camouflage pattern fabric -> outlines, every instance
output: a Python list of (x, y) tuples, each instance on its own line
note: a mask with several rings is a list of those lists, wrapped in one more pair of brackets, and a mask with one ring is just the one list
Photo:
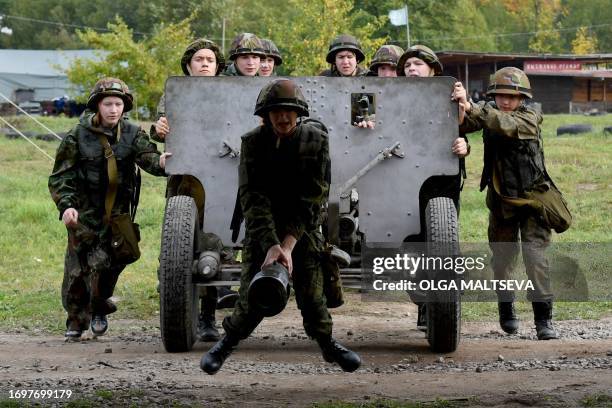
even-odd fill
[[(544, 253), (550, 242), (551, 234), (550, 228), (544, 226), (534, 210), (528, 207), (516, 207), (502, 197), (521, 197), (524, 192), (537, 188), (540, 184), (552, 182), (545, 169), (540, 132), (542, 117), (538, 111), (524, 105), (512, 112), (501, 112), (493, 102), (472, 105), (460, 130), (469, 133), (482, 129), (485, 146), (484, 165), (481, 181), (481, 191), (488, 186), (486, 203), (490, 211), (488, 234), (493, 254), (492, 263), (495, 279), (507, 279), (512, 268), (520, 245), (527, 273), (536, 289), (527, 295), (532, 301), (545, 301), (552, 300), (549, 277), (549, 266)], [(498, 293), (501, 301), (512, 301), (515, 296), (511, 293)], [(497, 242), (516, 243), (516, 245), (508, 244), (496, 245)]]
[(275, 61), (275, 67), (282, 65), (283, 60), (279, 50), (275, 43), (271, 40), (267, 39), (261, 39), (261, 41), (266, 57), (272, 57)]
[(255, 35), (251, 33), (242, 33), (234, 38), (230, 47), (229, 54), (229, 58), (232, 62), (240, 55), (257, 55), (261, 57), (265, 57), (266, 56), (263, 45), (260, 39)]
[[(112, 210), (113, 214), (128, 213), (134, 186), (135, 165), (156, 176), (164, 176), (165, 172), (159, 165), (159, 152), (143, 130), (122, 118), (119, 124), (122, 130), (120, 141), (116, 136), (116, 127), (113, 131), (96, 127), (93, 123), (94, 113), (82, 117), (79, 124), (68, 133), (57, 149), (56, 159), (52, 173), (49, 178), (48, 187), (59, 212), (60, 219), (67, 208), (75, 208), (79, 214), (77, 228), (69, 228), (69, 242), (66, 258), (63, 289), (63, 304), (68, 313), (79, 317), (81, 322), (90, 309), (83, 306), (90, 303), (90, 297), (99, 292), (103, 296), (111, 297), (114, 284), (105, 284), (107, 278), (114, 282), (125, 265), (115, 265), (110, 255), (110, 232), (108, 226), (103, 223), (104, 203), (108, 181), (104, 152), (97, 135), (102, 132), (108, 138), (118, 163), (118, 183), (116, 200)], [(105, 276), (96, 282), (96, 275)]]
[(243, 136), (241, 150), (239, 172), (239, 195), (246, 223), (246, 232), (243, 254), (243, 265), (239, 300), (232, 316), (226, 318), (223, 323), (226, 333), (231, 333), (241, 338), (246, 338), (262, 320), (262, 316), (249, 309), (247, 294), (249, 282), (260, 269), (268, 249), (277, 244), (289, 233), (298, 240), (292, 255), (294, 268), (293, 275), (296, 298), (303, 317), (305, 330), (309, 336), (317, 338), (331, 335), (332, 324), (323, 293), (323, 281), (319, 256), (322, 249), (322, 239), (317, 232), (320, 224), (321, 206), (328, 196), (329, 188), (327, 177), (329, 158), (329, 144), (327, 135), (314, 126), (299, 124), (293, 136), (278, 140), (269, 126), (261, 126)]
[(382, 45), (376, 52), (372, 60), (369, 68), (371, 72), (376, 72), (379, 66), (386, 64), (396, 67), (399, 60), (404, 51), (401, 47), (394, 45)]
[(408, 48), (400, 58), (397, 64), (397, 76), (405, 76), (404, 68), (406, 61), (410, 58), (415, 57), (420, 59), (427, 63), (434, 71), (434, 75), (439, 75), (443, 72), (443, 67), (436, 54), (430, 48), (423, 45), (415, 45)]
[(513, 67), (505, 67), (495, 72), (490, 78), (489, 85), (487, 89), (487, 95), (490, 96), (497, 94), (523, 95), (528, 98), (532, 98), (530, 82), (526, 74), (520, 69)]

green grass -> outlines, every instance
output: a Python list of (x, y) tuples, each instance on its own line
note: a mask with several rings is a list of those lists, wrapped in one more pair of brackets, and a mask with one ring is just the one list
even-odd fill
[(447, 400), (439, 398), (433, 401), (422, 402), (402, 401), (386, 399), (377, 399), (372, 401), (358, 402), (333, 401), (321, 403), (316, 403), (311, 406), (314, 408), (452, 408), (467, 407), (474, 404), (476, 401), (470, 398), (459, 400)]
[[(0, 137), (0, 285), (0, 330), (31, 330), (37, 328), (56, 333), (63, 331), (65, 314), (61, 305), (60, 290), (63, 272), (63, 259), (67, 236), (47, 189), (47, 179), (52, 167), (51, 162), (24, 140), (10, 140)], [(548, 170), (567, 199), (574, 216), (574, 225), (566, 233), (554, 236), (553, 240), (559, 242), (609, 242), (612, 228), (612, 173), (609, 162), (612, 157), (611, 136), (604, 135), (601, 130), (603, 126), (612, 124), (612, 115), (593, 117), (562, 115), (549, 115), (545, 117), (543, 130)], [(137, 221), (141, 224), (142, 240), (141, 244), (142, 256), (140, 261), (127, 267), (119, 280), (115, 294), (120, 298), (120, 308), (113, 318), (134, 319), (155, 318), (159, 308), (159, 299), (156, 291), (159, 248), (164, 206), (165, 179), (144, 174), (141, 200)], [(487, 212), (484, 202), (484, 193), (478, 192), (479, 175), (482, 168), (482, 143), (479, 135), (471, 135), (472, 152), (467, 161), (468, 175), (462, 196), (462, 205), (460, 217), (461, 240), (467, 242), (486, 242)], [(596, 318), (610, 313), (612, 302), (587, 302), (583, 303), (560, 303), (555, 310), (555, 318)], [(554, 134), (557, 126), (567, 123), (592, 123), (596, 131), (590, 134), (557, 138)], [(496, 318), (495, 305), (484, 303), (464, 305), (465, 319)], [(56, 131), (66, 131), (76, 120), (45, 118), (46, 123)], [(58, 142), (37, 142), (45, 151), (54, 157)], [(518, 306), (521, 312), (528, 313), (528, 304)], [(609, 285), (609, 277), (601, 283)]]

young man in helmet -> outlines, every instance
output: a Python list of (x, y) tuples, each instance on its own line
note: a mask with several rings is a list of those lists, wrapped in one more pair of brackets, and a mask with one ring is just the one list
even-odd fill
[(110, 213), (112, 218), (119, 214), (129, 214), (133, 206), (132, 197), (137, 182), (135, 177), (136, 165), (153, 175), (164, 176), (165, 160), (169, 153), (161, 154), (140, 127), (127, 121), (122, 115), (133, 108), (133, 97), (125, 83), (117, 78), (103, 78), (96, 83), (86, 104), (90, 112), (83, 115), (78, 125), (73, 128), (62, 141), (57, 150), (53, 171), (49, 178), (48, 187), (59, 212), (60, 218), (68, 230), (68, 243), (65, 259), (62, 293), (62, 303), (68, 315), (66, 338), (77, 340), (90, 325), (94, 335), (99, 336), (105, 334), (108, 328), (107, 315), (116, 311), (116, 305), (110, 300), (120, 273), (127, 266), (115, 260), (111, 250), (111, 232), (108, 218), (106, 214)]
[(242, 136), (239, 172), (239, 197), (246, 225), (240, 292), (240, 297), (232, 314), (223, 320), (226, 336), (201, 358), (201, 368), (208, 374), (215, 374), (240, 341), (247, 338), (263, 319), (262, 315), (249, 304), (247, 294), (250, 281), (262, 267), (277, 262), (283, 264), (292, 276), (296, 300), (302, 315), (306, 334), (318, 342), (326, 361), (338, 363), (344, 371), (354, 371), (361, 365), (359, 356), (341, 345), (332, 338), (332, 322), (323, 293), (323, 278), (319, 257), (323, 240), (319, 232), (321, 207), (328, 195), (329, 148), (328, 135), (315, 126), (298, 122), (298, 118), (309, 115), (308, 106), (298, 86), (291, 80), (279, 79), (265, 86), (260, 92), (254, 113), (263, 119), (263, 124)]
[(283, 61), (280, 52), (275, 44), (271, 40), (267, 39), (261, 39), (262, 44), (264, 49), (265, 57), (261, 57), (259, 75), (265, 77), (274, 76), (276, 75), (275, 68), (281, 65)]
[[(464, 93), (457, 99), (465, 108), (465, 117), (461, 127), (466, 133), (483, 129), (484, 151), (484, 166), (480, 186), (481, 191), (487, 188), (487, 206), (490, 210), (488, 235), (493, 257), (491, 261), (495, 279), (508, 279), (512, 270), (514, 260), (521, 249), (526, 271), (535, 288), (526, 295), (532, 302), (538, 340), (546, 340), (559, 338), (552, 324), (553, 296), (548, 275), (549, 265), (544, 253), (551, 240), (551, 227), (544, 222), (536, 210), (529, 205), (517, 204), (529, 191), (556, 188), (545, 169), (540, 127), (543, 118), (539, 111), (524, 103), (533, 97), (529, 80), (523, 71), (514, 67), (507, 67), (499, 70), (492, 76), (486, 94), (494, 98), (493, 102), (470, 103)], [(515, 295), (513, 291), (497, 291), (500, 326), (506, 332), (512, 334), (518, 332), (519, 324), (514, 307)]]
[(376, 52), (371, 62), (369, 69), (372, 76), (385, 77), (397, 77), (397, 67), (398, 61), (404, 52), (404, 51), (401, 47), (394, 45), (382, 45)]
[(358, 65), (361, 62), (366, 59), (360, 43), (354, 36), (346, 34), (342, 34), (333, 39), (330, 44), (328, 52), (325, 60), (332, 66), (328, 69), (323, 71), (318, 75), (330, 77), (341, 77), (364, 76), (368, 75), (368, 70)]
[[(180, 62), (183, 73), (187, 76), (203, 76), (210, 77), (220, 75), (225, 65), (224, 57), (216, 43), (204, 38), (199, 38), (190, 43), (186, 48)], [(219, 333), (216, 327), (215, 312), (219, 298), (224, 300), (219, 306), (232, 306), (237, 296), (235, 292), (226, 287), (219, 288), (207, 287), (200, 298), (200, 311), (198, 323), (198, 339), (205, 342), (219, 340)], [(188, 175), (176, 175), (169, 177), (166, 194), (167, 198), (179, 195), (186, 195), (193, 198), (197, 206), (200, 224), (203, 224), (204, 210), (204, 190), (200, 182), (195, 177)], [(171, 130), (165, 114), (165, 97), (163, 94), (157, 109), (158, 120), (151, 128), (151, 138), (162, 143)], [(199, 242), (201, 242), (200, 254), (207, 250), (217, 250), (224, 248), (218, 237), (207, 233)], [(225, 254), (221, 249), (221, 256)]]
[(240, 33), (233, 41), (229, 53), (229, 58), (232, 62), (221, 75), (228, 76), (257, 76), (260, 69), (261, 63), (261, 59), (266, 57), (263, 44), (257, 36), (251, 33)]

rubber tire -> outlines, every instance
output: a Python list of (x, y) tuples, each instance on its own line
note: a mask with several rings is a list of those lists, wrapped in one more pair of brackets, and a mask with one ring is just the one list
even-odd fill
[(557, 127), (557, 137), (565, 134), (573, 135), (585, 133), (593, 132), (593, 127), (589, 124), (568, 124), (570, 125), (565, 125)]
[[(460, 340), (461, 324), (461, 311), (460, 290), (456, 291), (429, 292), (428, 301), (426, 306), (427, 320), (427, 338), (432, 351), (445, 353), (456, 351)], [(458, 222), (456, 210), (453, 201), (446, 197), (437, 197), (429, 200), (425, 210), (426, 236), (428, 244), (428, 256), (458, 254), (459, 250), (458, 237)], [(456, 279), (454, 271), (450, 271), (447, 277), (442, 275), (442, 279)]]
[(162, 232), (160, 262), (160, 324), (162, 341), (167, 352), (185, 352), (191, 350), (197, 338), (198, 310), (198, 299), (197, 286), (192, 283), (192, 273), (197, 241), (198, 212), (195, 202), (190, 196), (171, 196), (167, 201)]

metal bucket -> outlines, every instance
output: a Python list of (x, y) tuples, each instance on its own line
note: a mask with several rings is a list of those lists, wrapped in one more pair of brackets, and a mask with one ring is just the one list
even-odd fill
[(248, 298), (249, 306), (261, 314), (266, 317), (271, 317), (280, 313), (286, 306), (289, 295), (289, 274), (286, 268), (281, 264), (276, 262), (265, 267), (253, 277), (249, 286), (248, 293)]

